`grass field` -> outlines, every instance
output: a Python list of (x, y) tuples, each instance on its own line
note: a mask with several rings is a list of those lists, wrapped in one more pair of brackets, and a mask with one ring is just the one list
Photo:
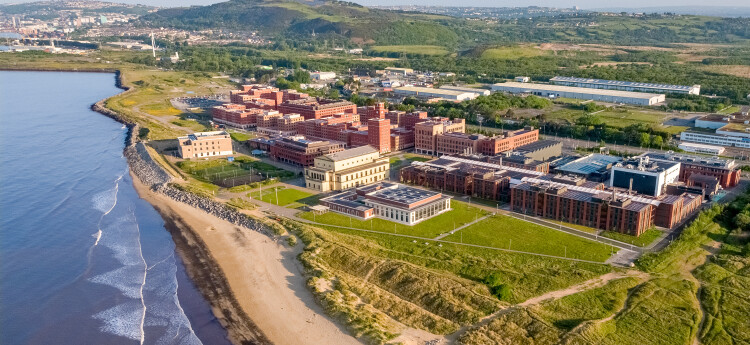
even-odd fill
[[(605, 110), (594, 114), (603, 120), (603, 122), (610, 126), (622, 128), (634, 124), (643, 123), (655, 125), (660, 125), (666, 118), (669, 114), (663, 112), (626, 108), (621, 108), (613, 110)], [(584, 115), (586, 111), (575, 109), (562, 108), (546, 113), (547, 119), (567, 120), (565, 121), (575, 122), (577, 118)]]
[(301, 214), (300, 217), (320, 223), (324, 224), (348, 227), (392, 233), (404, 234), (428, 238), (433, 238), (443, 233), (450, 231), (454, 228), (473, 221), (477, 218), (488, 214), (488, 212), (468, 205), (464, 203), (452, 200), (451, 203), (452, 210), (421, 222), (412, 226), (401, 224), (378, 218), (374, 218), (369, 220), (363, 220), (332, 212), (314, 216), (311, 212)]
[(656, 229), (649, 229), (639, 236), (638, 237), (626, 234), (610, 231), (603, 231), (601, 234), (602, 236), (626, 243), (636, 245), (634, 246), (643, 247), (647, 246), (655, 240), (661, 236), (662, 232)]
[(369, 48), (372, 50), (378, 52), (390, 52), (412, 54), (435, 55), (445, 55), (449, 53), (449, 52), (445, 47), (432, 45), (390, 45), (386, 46), (384, 45), (382, 46), (373, 46)]
[[(122, 73), (121, 77), (124, 85), (132, 89), (110, 98), (105, 102), (107, 107), (121, 114), (125, 117), (149, 129), (148, 137), (153, 140), (166, 139), (171, 139), (184, 134), (188, 131), (202, 130), (206, 128), (196, 122), (179, 119), (180, 112), (169, 104), (169, 99), (180, 96), (184, 96), (187, 91), (193, 91), (196, 95), (211, 94), (235, 88), (227, 80), (211, 78), (211, 74), (199, 72), (185, 72), (152, 70), (129, 68), (121, 68)], [(150, 116), (174, 118), (168, 125), (150, 118)]]
[(244, 133), (238, 132), (234, 132), (230, 131), (229, 133), (231, 138), (235, 141), (243, 142), (253, 138), (255, 137), (255, 135)]
[(181, 127), (188, 128), (196, 132), (206, 131), (210, 131), (211, 127), (205, 125), (195, 120), (181, 119), (177, 119), (169, 122), (173, 124)]
[(592, 241), (539, 225), (527, 222), (512, 217), (496, 215), (472, 225), (444, 238), (447, 241), (467, 243), (522, 251), (564, 257), (604, 262), (609, 258), (612, 252), (612, 247), (598, 242)]
[(303, 199), (312, 197), (313, 195), (296, 189), (283, 187), (284, 186), (278, 186), (274, 187), (270, 187), (262, 189), (262, 197), (260, 190), (253, 191), (247, 194), (247, 196), (256, 199), (262, 200), (262, 201), (280, 206), (285, 206), (299, 201)]
[(245, 176), (245, 175), (263, 173), (264, 177), (276, 177), (287, 178), (295, 176), (293, 172), (287, 171), (264, 162), (245, 156), (235, 157), (233, 163), (223, 158), (207, 160), (190, 160), (182, 161), (177, 164), (180, 169), (196, 178), (206, 181), (215, 181), (227, 178)]
[(182, 114), (182, 111), (175, 108), (170, 104), (168, 100), (157, 103), (149, 104), (141, 106), (139, 109), (151, 115), (158, 116), (176, 116)]
[(391, 167), (398, 166), (402, 163), (402, 160), (396, 157), (391, 157), (389, 160), (389, 162)]
[(433, 158), (421, 156), (420, 155), (412, 154), (406, 153), (408, 154), (404, 154), (404, 156), (407, 160), (411, 161), (415, 161), (424, 162), (434, 159)]
[(518, 59), (540, 56), (548, 53), (533, 46), (525, 45), (521, 45), (517, 46), (513, 46), (490, 48), (483, 51), (480, 58), (487, 59), (513, 60)]

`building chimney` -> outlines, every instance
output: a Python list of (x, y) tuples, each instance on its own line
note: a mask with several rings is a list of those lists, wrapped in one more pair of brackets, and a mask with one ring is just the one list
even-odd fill
[(630, 178), (629, 185), (628, 195), (632, 195), (633, 178)]

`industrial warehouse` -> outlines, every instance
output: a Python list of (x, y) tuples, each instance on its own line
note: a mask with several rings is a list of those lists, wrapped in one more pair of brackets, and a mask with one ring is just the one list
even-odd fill
[(473, 99), (479, 96), (483, 90), (469, 91), (462, 90), (440, 89), (425, 87), (420, 87), (406, 86), (395, 89), (394, 92), (397, 96), (406, 97), (411, 96), (424, 99), (430, 99), (435, 98), (453, 101), (460, 101)]
[(544, 97), (554, 98), (558, 98), (562, 97), (567, 98), (582, 99), (614, 103), (618, 103), (649, 106), (664, 102), (667, 97), (663, 94), (658, 94), (639, 92), (612, 90), (595, 89), (587, 88), (545, 84), (507, 82), (493, 84), (492, 90), (498, 92), (506, 92), (514, 94), (531, 94)]
[(660, 84), (610, 80), (595, 79), (571, 77), (557, 76), (550, 79), (550, 83), (557, 85), (578, 87), (600, 89), (628, 91), (660, 93), (671, 93), (699, 95), (700, 91), (700, 85), (687, 86), (681, 85)]

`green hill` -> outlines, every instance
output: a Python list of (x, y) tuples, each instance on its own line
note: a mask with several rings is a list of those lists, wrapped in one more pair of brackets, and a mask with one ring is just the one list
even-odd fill
[(454, 31), (441, 24), (435, 15), (408, 14), (368, 8), (354, 3), (335, 1), (324, 1), (304, 3), (287, 0), (232, 0), (212, 5), (164, 9), (142, 17), (141, 22), (146, 25), (171, 27), (192, 30), (208, 29), (247, 30), (258, 31), (264, 34), (282, 34), (290, 36), (334, 35), (347, 37), (354, 43), (403, 44), (418, 44), (448, 46), (455, 46), (459, 38)]

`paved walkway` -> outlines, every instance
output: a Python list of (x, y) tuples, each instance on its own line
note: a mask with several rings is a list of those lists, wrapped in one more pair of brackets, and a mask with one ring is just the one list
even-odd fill
[(465, 228), (481, 221), (490, 217), (494, 215), (495, 214), (491, 214), (477, 219), (476, 220), (469, 223), (463, 225), (449, 232), (440, 235), (434, 238), (433, 240), (439, 240)]

